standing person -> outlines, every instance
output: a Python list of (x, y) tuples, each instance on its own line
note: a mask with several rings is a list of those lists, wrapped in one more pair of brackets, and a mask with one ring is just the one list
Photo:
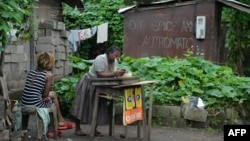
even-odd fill
[[(92, 116), (94, 104), (94, 98), (95, 100), (94, 93), (95, 87), (91, 85), (91, 81), (90, 78), (101, 78), (114, 77), (121, 76), (126, 72), (123, 70), (117, 70), (117, 67), (118, 63), (117, 58), (120, 57), (121, 52), (120, 48), (115, 45), (112, 45), (111, 47), (107, 49), (105, 53), (97, 56), (94, 61), (88, 72), (82, 76), (82, 77), (78, 82), (75, 91), (73, 106), (72, 114), (75, 118), (75, 134), (81, 136), (86, 136), (86, 135), (81, 129), (80, 124), (83, 123), (90, 124), (92, 121)], [(107, 100), (104, 98), (100, 98), (98, 106), (97, 125), (102, 125), (107, 124), (108, 119), (107, 104)], [(95, 135), (96, 136), (102, 136), (102, 134), (98, 131), (96, 126)]]
[[(41, 52), (37, 57), (37, 65), (36, 69), (32, 70), (31, 69), (27, 75), (26, 82), (22, 96), (21, 103), (22, 101), (22, 106), (28, 106), (30, 105), (35, 106), (39, 108), (48, 108), (52, 106), (53, 103), (56, 107), (58, 120), (58, 129), (72, 128), (72, 124), (71, 126), (70, 123), (66, 123), (61, 113), (61, 112), (57, 96), (55, 92), (51, 90), (53, 79), (53, 75), (51, 72), (55, 59), (53, 55), (51, 53), (47, 52)], [(52, 132), (53, 134), (53, 129), (57, 127), (53, 127), (53, 124), (50, 124), (49, 127), (48, 131), (48, 135), (49, 137), (53, 137)]]

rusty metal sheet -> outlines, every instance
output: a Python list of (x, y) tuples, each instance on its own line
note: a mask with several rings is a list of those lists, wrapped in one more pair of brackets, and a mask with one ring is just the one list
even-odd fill
[[(218, 56), (219, 50), (217, 46), (218, 22), (215, 16), (215, 1), (206, 2), (183, 4), (168, 6), (165, 5), (161, 7), (159, 5), (155, 8), (133, 8), (135, 9), (124, 13), (124, 43), (123, 50), (126, 55), (133, 57), (157, 56), (172, 57), (183, 57), (183, 55), (187, 50), (191, 50), (195, 53), (193, 54), (199, 56), (204, 56), (204, 58), (213, 61), (217, 61), (219, 57)], [(196, 39), (196, 16), (206, 16), (206, 23), (205, 27), (206, 31), (205, 35), (205, 39)]]

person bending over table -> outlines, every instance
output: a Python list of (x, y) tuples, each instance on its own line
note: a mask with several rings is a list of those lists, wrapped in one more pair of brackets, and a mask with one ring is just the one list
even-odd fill
[[(51, 53), (47, 52), (41, 52), (37, 57), (37, 68), (28, 72), (24, 89), (21, 100), (22, 106), (35, 106), (39, 108), (48, 108), (52, 106), (52, 104), (54, 104), (56, 108), (57, 112), (58, 123), (58, 129), (64, 129), (73, 128), (71, 123), (65, 122), (64, 118), (61, 113), (59, 104), (57, 96), (55, 92), (51, 90), (53, 79), (53, 75), (51, 72), (55, 59), (53, 55)], [(48, 137), (50, 138), (54, 138), (53, 129), (57, 127), (53, 127), (52, 123), (49, 124), (48, 133)]]
[[(92, 123), (92, 117), (94, 105), (94, 98), (95, 100), (94, 94), (95, 88), (92, 84), (91, 86), (91, 82), (90, 78), (104, 78), (122, 76), (125, 72), (125, 70), (121, 69), (117, 70), (117, 67), (118, 63), (117, 58), (120, 57), (121, 51), (119, 47), (115, 45), (112, 45), (112, 46), (108, 48), (104, 54), (99, 55), (95, 58), (93, 63), (88, 72), (82, 76), (80, 80), (77, 83), (75, 90), (73, 105), (72, 115), (75, 117), (75, 134), (81, 136), (86, 136), (86, 132), (85, 134), (81, 129), (80, 125), (81, 123), (90, 124)], [(97, 125), (95, 131), (95, 136), (104, 136), (100, 133), (102, 132), (97, 131), (97, 126), (99, 125), (103, 125), (107, 124), (108, 120), (107, 100), (104, 98), (100, 98), (98, 106), (97, 119), (96, 123)]]

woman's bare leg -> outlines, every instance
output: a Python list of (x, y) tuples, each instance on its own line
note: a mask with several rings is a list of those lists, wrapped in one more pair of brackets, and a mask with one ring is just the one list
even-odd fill
[(82, 131), (80, 126), (81, 122), (79, 119), (75, 118), (75, 135), (82, 136), (87, 136), (85, 135), (87, 134)]
[(49, 96), (52, 100), (55, 105), (57, 112), (57, 114), (59, 125), (62, 125), (59, 123), (63, 123), (63, 125), (65, 121), (62, 115), (60, 108), (59, 102), (57, 96), (55, 92), (51, 91), (49, 94)]
[(75, 119), (75, 131), (81, 131), (80, 122), (80, 120), (76, 118)]

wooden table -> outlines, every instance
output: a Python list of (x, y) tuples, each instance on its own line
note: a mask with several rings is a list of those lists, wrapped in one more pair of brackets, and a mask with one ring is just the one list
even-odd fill
[[(92, 79), (92, 85), (95, 85), (96, 88), (94, 105), (93, 116), (90, 136), (91, 140), (94, 139), (97, 115), (98, 108), (99, 96), (100, 92), (104, 94), (110, 94), (114, 99), (111, 99), (112, 113), (110, 120), (111, 120), (109, 126), (109, 134), (111, 137), (114, 133), (115, 121), (114, 123), (115, 111), (115, 104), (114, 100), (117, 95), (118, 96), (124, 96), (124, 90), (128, 88), (130, 88), (141, 87), (142, 91), (142, 100), (143, 118), (142, 122), (143, 126), (143, 140), (145, 141), (149, 141), (150, 139), (151, 127), (152, 115), (152, 111), (153, 91), (153, 84), (159, 81), (155, 80), (138, 82), (138, 77), (137, 79), (131, 78), (124, 79), (120, 79), (120, 81), (113, 78), (112, 79), (108, 78), (106, 80), (103, 78), (94, 78), (96, 79)], [(148, 121), (147, 123), (146, 112), (145, 101), (144, 86), (146, 85), (150, 85), (149, 109), (148, 117)], [(140, 138), (140, 128), (138, 128), (137, 137)], [(127, 132), (126, 127), (128, 126), (125, 126), (125, 137), (127, 141)]]

